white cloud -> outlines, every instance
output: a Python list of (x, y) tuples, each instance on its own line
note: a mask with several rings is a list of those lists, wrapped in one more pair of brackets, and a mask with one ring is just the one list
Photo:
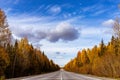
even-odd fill
[(61, 12), (61, 7), (59, 6), (52, 6), (49, 10), (50, 13), (53, 14), (57, 14)]
[[(62, 15), (65, 19), (73, 17), (72, 18), (74, 17), (72, 16), (76, 16), (77, 12), (72, 12), (74, 13), (65, 13)], [(78, 16), (77, 15), (77, 17), (78, 17)]]
[(97, 11), (92, 15), (94, 16), (99, 15), (107, 11), (104, 9), (105, 10), (102, 9)]
[(79, 31), (73, 27), (70, 23), (66, 22), (62, 22), (58, 24), (56, 28), (51, 30), (50, 33), (48, 33), (47, 39), (52, 42), (55, 42), (59, 40), (59, 39), (67, 41), (72, 41), (78, 38), (79, 36)]
[(114, 20), (112, 19), (110, 19), (105, 21), (101, 24), (104, 26), (110, 26), (110, 27), (114, 24)]
[(60, 40), (65, 41), (71, 41), (76, 40), (79, 36), (79, 32), (72, 24), (71, 25), (69, 21), (62, 21), (54, 22), (56, 21), (50, 22), (48, 21), (52, 19), (50, 19), (46, 17), (33, 17), (29, 16), (31, 17), (26, 16), (28, 17), (25, 16), (21, 17), (23, 16), (19, 16), (14, 18), (13, 17), (8, 19), (9, 25), (10, 23), (10, 28), (15, 36), (20, 37), (28, 37), (28, 38), (31, 42), (40, 41), (44, 39), (49, 41), (52, 42), (56, 42)]
[(92, 11), (94, 11), (101, 10), (103, 6), (98, 6), (98, 4), (91, 6), (84, 7), (82, 10), (85, 12)]
[[(106, 12), (106, 14), (109, 9), (103, 7), (105, 6), (97, 4), (95, 5), (94, 5), (82, 8), (82, 11), (85, 12), (91, 12), (90, 15), (92, 16), (96, 16), (102, 14)], [(99, 5), (99, 6), (98, 7), (98, 5)]]

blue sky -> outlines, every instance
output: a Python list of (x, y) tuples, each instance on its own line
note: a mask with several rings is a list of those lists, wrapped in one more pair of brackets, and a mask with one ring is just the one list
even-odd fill
[(49, 58), (54, 60), (57, 63), (62, 66), (70, 60), (75, 57), (78, 51), (83, 49), (84, 48), (91, 48), (95, 45), (99, 45), (100, 41), (103, 39), (106, 44), (110, 39), (112, 35), (112, 31), (111, 26), (113, 25), (114, 21), (115, 18), (120, 16), (120, 9), (118, 8), (120, 1), (120, 0), (58, 0), (28, 0), (0, 0), (0, 8), (4, 10), (7, 16), (7, 20), (9, 24), (9, 26), (13, 34), (13, 37), (19, 39), (23, 37), (28, 37), (29, 41), (36, 47), (39, 48), (46, 53), (46, 54)]

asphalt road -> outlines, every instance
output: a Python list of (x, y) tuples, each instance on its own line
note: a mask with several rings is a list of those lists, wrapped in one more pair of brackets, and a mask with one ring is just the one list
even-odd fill
[(100, 77), (97, 77), (93, 76), (95, 77), (91, 76), (90, 76), (78, 74), (71, 72), (65, 71), (62, 69), (59, 71), (54, 72), (46, 74), (45, 74), (34, 76), (25, 77), (12, 79), (7, 79), (10, 80), (116, 80), (114, 79)]

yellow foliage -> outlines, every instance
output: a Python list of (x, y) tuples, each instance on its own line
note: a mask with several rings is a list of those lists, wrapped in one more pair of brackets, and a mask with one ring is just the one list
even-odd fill
[(9, 58), (7, 54), (8, 53), (6, 53), (4, 48), (0, 47), (0, 75), (1, 77), (4, 73), (4, 71), (9, 64), (10, 60), (9, 62)]
[(77, 72), (87, 74), (92, 74), (100, 76), (115, 77), (120, 77), (120, 45), (117, 43), (120, 43), (120, 40), (113, 37), (112, 36), (111, 42), (108, 43), (108, 45), (104, 45), (103, 40), (98, 48), (97, 46), (96, 46), (91, 49), (91, 50), (89, 49), (85, 50), (84, 48), (81, 53), (80, 51), (79, 51), (76, 58), (72, 60), (68, 63), (67, 64), (66, 66), (65, 64), (65, 69), (69, 71)]

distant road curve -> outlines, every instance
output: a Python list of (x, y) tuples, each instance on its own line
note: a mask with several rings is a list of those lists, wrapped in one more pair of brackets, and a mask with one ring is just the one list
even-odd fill
[(23, 77), (19, 78), (9, 79), (6, 80), (116, 80), (118, 79), (113, 79), (100, 77), (90, 76), (79, 74), (77, 74), (72, 72), (64, 71), (62, 68), (61, 70), (54, 72), (40, 75), (34, 76)]

